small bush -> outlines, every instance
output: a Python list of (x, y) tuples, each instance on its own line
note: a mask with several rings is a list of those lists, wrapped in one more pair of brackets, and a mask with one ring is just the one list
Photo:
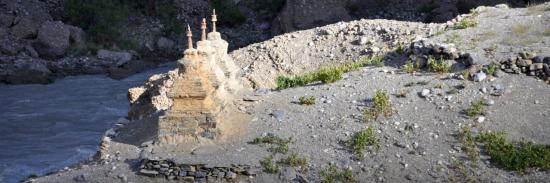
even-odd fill
[(420, 70), (420, 66), (419, 63), (415, 64), (410, 60), (407, 60), (405, 63), (404, 67), (403, 68), (405, 72), (411, 74), (409, 73), (413, 73), (416, 72)]
[(325, 84), (330, 83), (332, 83), (342, 79), (343, 78), (342, 75), (343, 73), (341, 69), (335, 68), (324, 68), (320, 70), (319, 70), (315, 75), (316, 80), (318, 80)]
[(246, 20), (246, 16), (240, 11), (238, 6), (236, 5), (234, 1), (222, 0), (212, 0), (211, 3), (211, 7), (216, 10), (216, 11), (219, 15), (219, 17), (222, 17), (219, 21), (221, 25), (232, 26), (234, 26), (242, 23)]
[(386, 92), (379, 90), (377, 90), (375, 95), (373, 98), (373, 105), (372, 107), (368, 107), (363, 110), (363, 114), (365, 121), (367, 121), (376, 120), (379, 116), (383, 115), (383, 116), (387, 117), (391, 116), (393, 112), (390, 100), (389, 101), (389, 96)]
[(404, 54), (406, 51), (406, 45), (403, 43), (399, 43), (397, 46), (397, 48), (395, 50), (396, 53), (400, 54)]
[(459, 135), (458, 136), (460, 141), (462, 145), (462, 150), (464, 150), (468, 156), (472, 161), (477, 162), (479, 159), (479, 151), (476, 146), (475, 141), (475, 137), (472, 135), (471, 128), (466, 126), (459, 131)]
[(497, 64), (493, 63), (489, 64), (485, 69), (485, 73), (488, 75), (493, 76), (494, 74), (497, 70), (498, 68), (499, 70), (499, 66)]
[(431, 2), (423, 4), (418, 7), (418, 11), (424, 13), (429, 13), (433, 11), (435, 9), (439, 7), (440, 6), (433, 1), (431, 1)]
[(353, 150), (359, 160), (363, 158), (363, 152), (368, 146), (372, 146), (378, 150), (380, 147), (380, 143), (375, 131), (373, 127), (369, 126), (368, 128), (355, 134), (347, 143), (348, 147)]
[(471, 106), (466, 111), (467, 115), (471, 117), (474, 117), (485, 114), (483, 101), (478, 101), (476, 102), (472, 102)]
[(307, 96), (303, 96), (299, 98), (299, 103), (302, 105), (313, 105), (317, 102), (316, 101), (315, 97), (312, 96), (306, 97)]
[(306, 158), (302, 158), (297, 155), (299, 154), (293, 153), (292, 154), (288, 156), (285, 158), (282, 159), (277, 163), (293, 167), (300, 167), (304, 168), (307, 167), (307, 163), (308, 165)]
[(452, 66), (445, 61), (446, 60), (441, 59), (438, 61), (436, 60), (432, 57), (431, 56), (428, 60), (428, 67), (430, 71), (440, 73), (447, 73), (450, 71), (451, 67)]
[(263, 171), (270, 174), (274, 174), (279, 172), (279, 166), (273, 163), (273, 156), (269, 156), (267, 157), (266, 157), (262, 160), (260, 160), (260, 164), (263, 168)]
[(474, 17), (467, 17), (469, 18), (464, 18), (459, 22), (453, 25), (453, 29), (465, 29), (471, 27), (476, 27), (478, 24)]
[(267, 135), (269, 136), (255, 138), (252, 142), (248, 142), (251, 144), (283, 144), (288, 143), (292, 140), (285, 140), (277, 136), (273, 135)]
[(322, 169), (320, 173), (320, 177), (321, 183), (334, 183), (338, 182), (353, 183), (357, 182), (355, 179), (351, 170), (340, 170), (334, 165), (330, 165), (324, 169)]
[(541, 168), (546, 170), (550, 170), (550, 146), (544, 145), (534, 144), (530, 142), (523, 142), (515, 143), (507, 141), (505, 133), (501, 132), (487, 132), (479, 135), (476, 139), (479, 142), (483, 143), (485, 149), (490, 157), (492, 162), (508, 170), (520, 171), (522, 172), (529, 168), (536, 167)]

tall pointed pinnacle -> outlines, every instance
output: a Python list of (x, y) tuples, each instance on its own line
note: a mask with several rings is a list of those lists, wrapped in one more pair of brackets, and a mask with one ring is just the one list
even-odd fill
[(217, 32), (216, 29), (217, 16), (215, 10), (216, 9), (213, 9), (212, 20), (211, 19), (212, 23), (212, 32)]
[(193, 45), (192, 34), (189, 24), (187, 26), (188, 30), (187, 28), (188, 45), (188, 49), (193, 49)]
[(206, 18), (204, 18), (202, 19), (201, 28), (202, 31), (201, 36), (201, 41), (205, 41), (206, 39), (206, 30), (207, 26), (206, 22)]

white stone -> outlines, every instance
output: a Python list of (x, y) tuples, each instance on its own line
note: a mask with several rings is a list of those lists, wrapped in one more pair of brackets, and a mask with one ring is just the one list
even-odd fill
[(477, 118), (477, 122), (480, 123), (484, 122), (485, 121), (485, 117), (483, 116), (481, 116)]
[(423, 89), (421, 92), (421, 96), (423, 97), (427, 97), (430, 93), (430, 90), (428, 89)]

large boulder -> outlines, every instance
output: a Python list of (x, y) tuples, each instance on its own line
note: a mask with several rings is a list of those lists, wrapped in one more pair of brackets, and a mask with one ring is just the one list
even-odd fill
[(38, 34), (37, 41), (34, 45), (35, 48), (42, 57), (47, 58), (60, 58), (66, 54), (67, 50), (70, 46), (70, 35), (71, 33), (69, 27), (59, 21), (48, 21), (43, 23), (40, 28)]
[(7, 83), (14, 84), (46, 84), (51, 82), (53, 78), (52, 73), (48, 68), (46, 64), (47, 61), (38, 59), (24, 58), (17, 58), (10, 62), (9, 66), (2, 71), (3, 75), (0, 79)]
[(133, 57), (132, 53), (128, 52), (121, 52), (105, 50), (102, 49), (97, 52), (97, 58), (99, 59), (103, 59), (117, 62), (117, 66), (121, 66), (125, 64), (133, 59)]
[(17, 17), (16, 20), (15, 24), (11, 29), (11, 33), (15, 36), (20, 39), (34, 38), (37, 34), (39, 26), (39, 23), (36, 21), (31, 17), (27, 16), (22, 16), (24, 17)]
[(287, 1), (284, 7), (277, 18), (273, 21), (273, 30), (275, 34), (300, 30), (307, 29), (340, 21), (348, 21), (352, 19), (346, 9), (346, 1), (338, 0), (301, 0), (299, 1)]

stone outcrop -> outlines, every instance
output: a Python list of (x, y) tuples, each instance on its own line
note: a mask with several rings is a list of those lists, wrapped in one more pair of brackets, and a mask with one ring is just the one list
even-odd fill
[(70, 29), (66, 25), (59, 21), (49, 21), (42, 24), (38, 32), (37, 41), (35, 45), (34, 45), (40, 55), (41, 56), (47, 58), (59, 58), (63, 56), (67, 51), (70, 46)]

